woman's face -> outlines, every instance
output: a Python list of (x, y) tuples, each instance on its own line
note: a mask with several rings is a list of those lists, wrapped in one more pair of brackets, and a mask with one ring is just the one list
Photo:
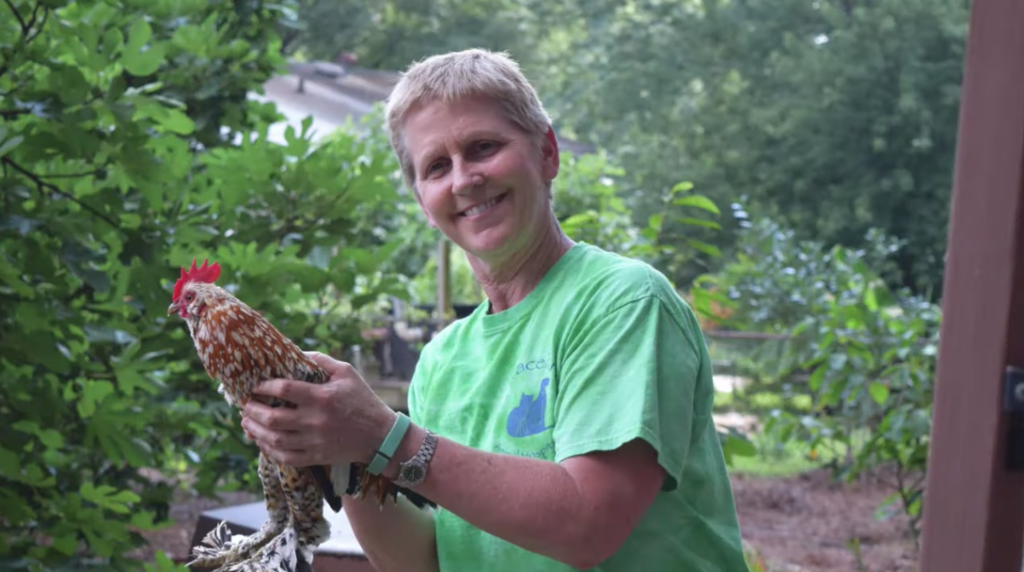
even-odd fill
[(550, 199), (548, 193), (549, 184), (557, 174), (559, 164), (557, 146), (551, 133), (542, 146), (506, 118), (499, 102), (484, 98), (468, 98), (449, 104), (434, 102), (416, 108), (407, 115), (404, 127), (404, 141), (412, 161), (419, 202), (430, 223), (466, 251), (481, 258), (519, 249), (549, 221)]

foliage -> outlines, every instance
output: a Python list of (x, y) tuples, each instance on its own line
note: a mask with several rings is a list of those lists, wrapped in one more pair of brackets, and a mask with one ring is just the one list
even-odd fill
[[(630, 175), (635, 189), (668, 189), (681, 177), (694, 182), (696, 189), (722, 205), (741, 199), (756, 217), (771, 216), (793, 229), (800, 238), (859, 248), (871, 226), (907, 243), (893, 255), (902, 273), (891, 284), (939, 298), (969, 4), (960, 0), (887, 0), (872, 2), (781, 0), (749, 0), (733, 2), (693, 2), (580, 0), (560, 3), (531, 3), (546, 14), (549, 42), (544, 61), (532, 64), (552, 112), (569, 132), (606, 150)], [(741, 228), (738, 221), (723, 217), (725, 245)], [(659, 210), (656, 200), (636, 209), (641, 218)]]
[(784, 439), (790, 434), (803, 435), (812, 451), (825, 439), (839, 441), (846, 447), (847, 460), (835, 464), (839, 476), (850, 480), (868, 472), (876, 472), (896, 490), (886, 504), (896, 500), (907, 515), (915, 537), (919, 532), (931, 423), (934, 377), (941, 313), (937, 306), (919, 297), (903, 292), (893, 292), (860, 261), (851, 261), (838, 248), (835, 252), (835, 265), (851, 267), (856, 274), (828, 303), (826, 311), (803, 322), (796, 332), (813, 340), (804, 356), (801, 368), (811, 371), (807, 385), (814, 394), (818, 411), (828, 414), (800, 418), (781, 412), (765, 429), (781, 431)]
[(721, 256), (719, 250), (711, 244), (689, 235), (694, 230), (721, 230), (721, 225), (705, 216), (721, 214), (718, 206), (705, 196), (692, 192), (692, 185), (687, 182), (678, 183), (669, 191), (661, 194), (659, 212), (650, 215), (642, 226), (636, 224), (634, 194), (624, 184), (625, 172), (602, 153), (575, 155), (563, 152), (560, 173), (553, 185), (554, 206), (556, 215), (562, 227), (570, 237), (616, 252), (648, 261), (669, 274), (677, 267), (704, 258)]
[[(450, 250), (449, 259), (450, 299), (452, 304), (478, 305), (484, 301), (484, 294), (469, 263), (465, 252), (457, 245), (448, 241)], [(413, 299), (416, 303), (434, 306), (437, 302), (437, 260), (438, 256), (432, 256), (424, 263), (422, 272), (413, 280)], [(438, 236), (438, 240), (447, 240)]]
[[(0, 161), (2, 165), (0, 231), (0, 404), (0, 565), (5, 570), (131, 570), (140, 567), (128, 555), (143, 543), (142, 536), (167, 522), (169, 502), (180, 479), (200, 493), (254, 483), (253, 447), (243, 442), (234, 412), (230, 411), (201, 367), (182, 323), (165, 313), (179, 266), (207, 257), (223, 264), (222, 282), (304, 347), (339, 354), (359, 333), (351, 315), (383, 293), (404, 294), (403, 286), (381, 264), (398, 245), (376, 229), (367, 214), (386, 212), (396, 198), (389, 159), (375, 142), (347, 132), (315, 146), (306, 132), (288, 131), (286, 146), (267, 142), (267, 123), (277, 118), (273, 107), (245, 99), (283, 64), (274, 30), (282, 14), (280, 4), (251, 0), (222, 3), (183, 1), (142, 4), (117, 0), (12, 0), (0, 9)], [(175, 568), (160, 555), (152, 570)]]
[[(860, 249), (868, 228), (875, 227), (906, 243), (893, 257), (902, 272), (887, 277), (893, 287), (905, 286), (934, 300), (939, 297), (969, 4), (960, 0), (886, 0), (862, 4), (845, 1), (751, 0), (732, 2), (574, 0), (566, 2), (487, 0), (433, 3), (300, 0), (295, 45), (304, 55), (332, 61), (341, 50), (358, 54), (360, 66), (395, 71), (437, 52), (483, 46), (511, 53), (537, 85), (561, 135), (594, 144), (625, 170), (623, 188), (637, 227), (662, 210), (662, 195), (683, 179), (721, 206), (741, 199), (756, 217), (770, 216), (792, 228), (798, 237)], [(714, 234), (687, 227), (683, 235), (728, 248), (743, 226), (728, 212)], [(671, 270), (676, 281), (684, 284), (724, 261), (704, 258), (697, 264), (676, 264)]]
[[(870, 230), (865, 237), (863, 249), (829, 249), (823, 241), (799, 240), (794, 231), (769, 218), (761, 218), (749, 222), (739, 236), (733, 255), (725, 265), (715, 273), (702, 276), (696, 281), (694, 295), (703, 310), (709, 311), (712, 301), (729, 308), (728, 318), (719, 317), (725, 323), (748, 330), (772, 333), (789, 333), (809, 315), (821, 311), (833, 295), (857, 276), (860, 268), (865, 267), (890, 275), (896, 272), (889, 257), (901, 247), (900, 241), (886, 237), (876, 230)], [(857, 262), (856, 267), (836, 264), (835, 257), (848, 253)]]
[(446, 0), (412, 2), (405, 0), (296, 0), (299, 19), (286, 36), (289, 40), (288, 50), (307, 58), (334, 61), (341, 53), (357, 56), (359, 65), (376, 69), (401, 70), (414, 61), (439, 52), (476, 47), (513, 51), (520, 58), (527, 57), (532, 48), (529, 34), (524, 34), (524, 23), (532, 18), (521, 3), (509, 0), (475, 0), (471, 2)]
[(553, 203), (556, 215), (563, 229), (570, 237), (611, 250), (624, 253), (638, 248), (645, 243), (645, 238), (634, 224), (631, 210), (619, 182), (624, 174), (623, 170), (613, 165), (605, 154), (585, 154), (577, 156), (572, 153), (562, 152), (560, 171), (552, 186)]
[(920, 516), (930, 428), (934, 370), (941, 314), (937, 305), (906, 290), (891, 290), (872, 264), (884, 264), (898, 244), (875, 230), (870, 231), (863, 251), (796, 240), (793, 233), (769, 220), (752, 224), (740, 241), (740, 254), (719, 273), (703, 277), (694, 291), (697, 311), (705, 313), (711, 300), (730, 305), (732, 327), (786, 333), (792, 338), (772, 352), (759, 356), (762, 367), (773, 368), (791, 391), (806, 391), (814, 398), (811, 412), (779, 407), (771, 411), (763, 429), (781, 444), (801, 441), (812, 454), (829, 458), (839, 477), (852, 479), (871, 471), (889, 479), (896, 492), (890, 500), (899, 500), (915, 533)]

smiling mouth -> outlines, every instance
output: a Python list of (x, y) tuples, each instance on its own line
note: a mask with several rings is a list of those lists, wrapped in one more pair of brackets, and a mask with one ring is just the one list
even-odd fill
[(485, 202), (474, 206), (458, 213), (458, 216), (463, 217), (472, 217), (483, 213), (501, 203), (506, 197), (508, 193), (507, 192), (496, 196)]

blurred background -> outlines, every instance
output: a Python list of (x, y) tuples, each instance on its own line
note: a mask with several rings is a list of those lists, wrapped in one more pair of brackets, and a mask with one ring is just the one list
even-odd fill
[(537, 87), (560, 137), (564, 165), (555, 186), (555, 211), (571, 237), (649, 261), (668, 276), (701, 316), (716, 366), (718, 419), (753, 571), (915, 570), (924, 493), (947, 224), (969, 3), (961, 0), (564, 0), (282, 0), (3, 0), (0, 17), (0, 570), (179, 570), (201, 509), (258, 499), (254, 449), (199, 363), (183, 323), (165, 316), (179, 267), (204, 258), (221, 262), (222, 283), (302, 346), (354, 362), (391, 405), (400, 410), (421, 344), (483, 299), (462, 253), (427, 226), (399, 174), (381, 123), (381, 105), (401, 71), (412, 62), (443, 51), (479, 47), (509, 52)]

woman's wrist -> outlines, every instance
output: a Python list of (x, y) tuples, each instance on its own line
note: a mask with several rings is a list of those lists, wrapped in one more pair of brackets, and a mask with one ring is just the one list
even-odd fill
[(383, 477), (393, 480), (397, 478), (401, 464), (407, 461), (415, 456), (426, 435), (425, 430), (414, 423), (410, 423), (409, 427), (388, 463), (382, 472)]

